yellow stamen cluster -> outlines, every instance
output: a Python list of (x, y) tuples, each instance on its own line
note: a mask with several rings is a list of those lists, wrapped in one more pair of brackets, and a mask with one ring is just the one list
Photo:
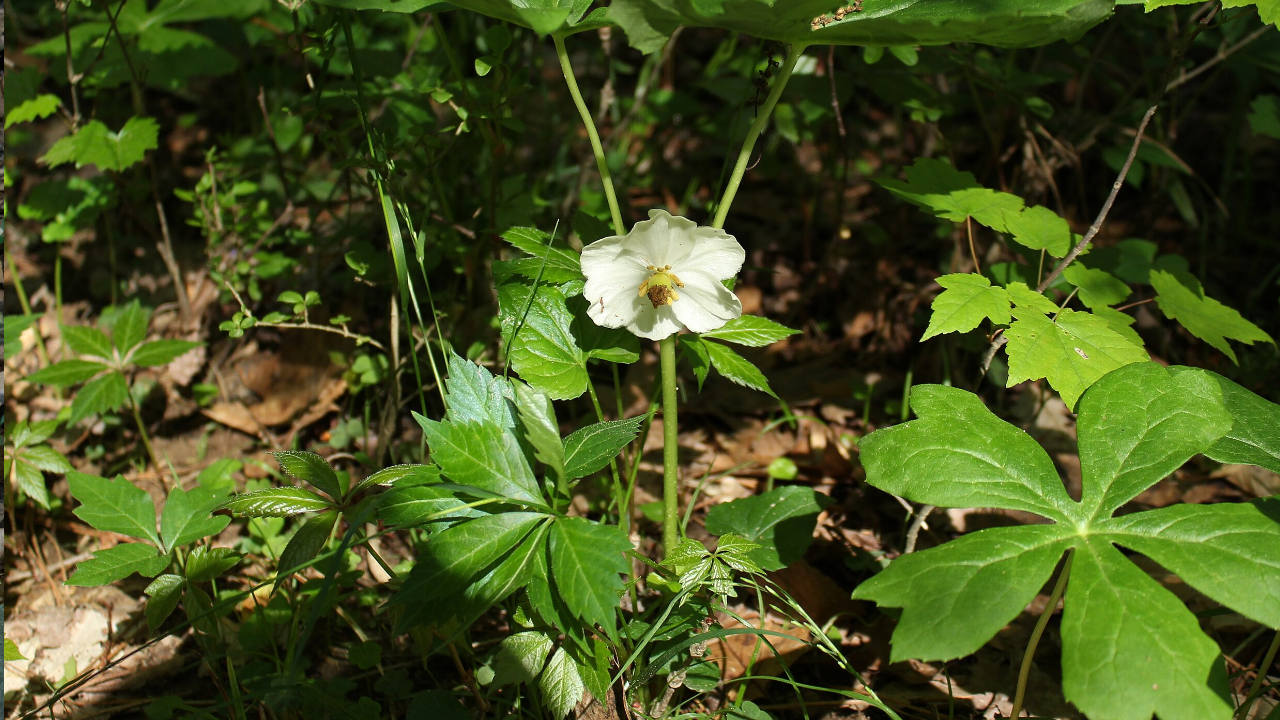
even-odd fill
[(680, 298), (675, 288), (685, 286), (674, 273), (670, 272), (672, 266), (668, 265), (659, 268), (651, 265), (646, 268), (654, 273), (640, 285), (638, 295), (642, 297), (647, 296), (655, 310), (664, 305), (671, 305)]

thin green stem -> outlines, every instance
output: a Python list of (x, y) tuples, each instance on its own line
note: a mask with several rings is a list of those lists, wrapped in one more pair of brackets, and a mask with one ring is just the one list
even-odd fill
[(161, 482), (167, 487), (171, 488), (171, 484), (167, 480), (167, 476), (164, 471), (156, 456), (148, 433), (147, 432), (137, 403), (130, 391), (129, 396), (129, 404), (141, 439), (150, 460), (153, 466), (160, 477)]
[(1262, 686), (1268, 672), (1276, 658), (1278, 650), (1280, 650), (1280, 632), (1277, 632), (1274, 637), (1259, 666), (1254, 680), (1251, 686), (1250, 691), (1241, 707), (1240, 716), (1243, 720), (1248, 720), (1253, 706), (1262, 693)]
[(576, 81), (563, 38), (553, 34), (553, 39), (560, 64), (568, 89), (587, 131), (601, 178), (616, 234), (621, 235), (625, 234), (623, 220), (602, 144), (590, 111), (583, 99)]
[(734, 198), (744, 176), (754, 147), (770, 116), (790, 78), (798, 60), (807, 45), (796, 42), (792, 46), (776, 80), (764, 104), (760, 107), (755, 119), (748, 131), (735, 165), (713, 219), (712, 227), (719, 229), (723, 227)]
[(677, 408), (678, 402), (676, 370), (676, 336), (672, 335), (660, 341), (661, 376), (663, 389), (664, 475), (663, 496), (664, 508), (663, 541), (665, 553), (670, 554), (679, 540), (678, 424)]
[(1026, 688), (1033, 658), (1036, 649), (1050, 618), (1053, 613), (1065, 590), (1068, 580), (1073, 559), (1073, 555), (1069, 553), (1060, 574), (1057, 582), (1028, 642), (1019, 672), (1015, 696), (1010, 717), (1016, 718), (1020, 716), (1025, 700)]
[[(619, 504), (619, 525), (625, 533), (629, 533), (629, 516), (624, 505), (624, 495), (616, 457), (609, 462), (614, 492), (614, 501)], [(598, 421), (602, 423), (606, 420), (593, 382), (588, 382), (587, 387)]]
[[(29, 315), (33, 314), (29, 299), (18, 275), (12, 254), (6, 244), (4, 251), (4, 258), (6, 266), (10, 268), (15, 291), (24, 314)], [(33, 330), (33, 334), (37, 349), (44, 366), (48, 366), (51, 361), (37, 323)]]

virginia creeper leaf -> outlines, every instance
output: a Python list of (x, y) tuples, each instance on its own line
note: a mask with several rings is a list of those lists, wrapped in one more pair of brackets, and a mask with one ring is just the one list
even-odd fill
[(732, 533), (759, 544), (761, 548), (751, 553), (752, 560), (766, 570), (778, 570), (802, 558), (811, 543), (818, 516), (832, 500), (808, 487), (796, 486), (783, 486), (760, 495), (735, 500), (713, 506), (706, 515), (705, 526), (710, 534), (722, 536)]
[(627, 571), (626, 551), (633, 549), (630, 542), (615, 526), (602, 525), (582, 518), (559, 519), (553, 524), (550, 537), (551, 570), (557, 587), (571, 611), (591, 625), (600, 625), (611, 635), (616, 623), (615, 612), (623, 586), (621, 575)]
[(127, 577), (135, 572), (147, 577), (153, 577), (168, 565), (169, 557), (159, 553), (156, 547), (145, 543), (122, 543), (113, 547), (95, 551), (93, 557), (78, 564), (76, 570), (67, 581), (67, 585), (90, 587), (104, 585)]
[(592, 424), (575, 431), (563, 440), (563, 451), (566, 475), (570, 480), (583, 477), (603, 468), (628, 444), (635, 438), (644, 419), (642, 416), (628, 419)]

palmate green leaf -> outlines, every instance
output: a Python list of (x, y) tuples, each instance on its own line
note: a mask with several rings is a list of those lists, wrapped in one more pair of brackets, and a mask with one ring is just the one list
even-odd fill
[(92, 587), (104, 585), (127, 577), (135, 572), (147, 577), (153, 577), (169, 564), (168, 554), (161, 554), (155, 546), (143, 543), (122, 543), (113, 547), (96, 551), (91, 559), (80, 562), (66, 584), (74, 586)]
[(1233, 715), (1231, 706), (1220, 696), (1226, 682), (1210, 683), (1221, 651), (1213, 640), (1204, 635), (1195, 616), (1173, 595), (1131, 563), (1102, 537), (1077, 543), (1062, 619), (1064, 696), (1093, 720), (1148, 720), (1155, 713), (1163, 720), (1225, 720)]
[(580, 429), (563, 439), (563, 449), (565, 473), (569, 479), (577, 479), (602, 469), (628, 444), (635, 439), (644, 418), (638, 417), (627, 419), (593, 424)]
[(570, 517), (557, 520), (552, 526), (550, 536), (551, 569), (556, 585), (569, 609), (588, 624), (604, 628), (607, 634), (612, 635), (616, 624), (616, 612), (623, 587), (621, 575), (627, 572), (628, 565), (625, 553), (632, 548), (631, 543), (616, 526), (606, 526), (581, 518)]
[(1179, 323), (1191, 333), (1225, 354), (1234, 362), (1239, 362), (1227, 339), (1232, 339), (1249, 345), (1259, 341), (1274, 344), (1274, 340), (1265, 332), (1241, 316), (1237, 311), (1222, 304), (1183, 284), (1175, 274), (1160, 270), (1153, 270), (1150, 274), (1150, 281), (1157, 293), (1157, 304), (1166, 317)]
[(1005, 288), (993, 287), (987, 277), (974, 273), (958, 273), (938, 277), (936, 282), (946, 289), (933, 300), (932, 307), (933, 313), (922, 341), (941, 334), (957, 332), (967, 332), (979, 326), (984, 319), (989, 319), (996, 325), (1007, 325), (1010, 321), (1011, 298)]
[(169, 494), (161, 515), (161, 536), (164, 541), (163, 551), (168, 552), (175, 548), (221, 532), (230, 523), (230, 518), (224, 516), (212, 517), (209, 514), (219, 506), (219, 500), (211, 489), (204, 487), (196, 487), (189, 491), (185, 491), (176, 486)]
[(703, 336), (750, 347), (762, 347), (770, 345), (800, 332), (763, 317), (748, 315), (742, 315), (718, 329), (702, 334)]
[[(1280, 0), (1223, 0), (1222, 5), (1225, 8), (1247, 7), (1256, 5), (1259, 15), (1263, 22), (1271, 24), (1280, 23)], [(1190, 4), (1195, 0), (1145, 0), (1144, 4), (1147, 11), (1162, 7), (1175, 5)]]
[(238, 564), (242, 556), (230, 548), (198, 546), (188, 555), (185, 568), (186, 578), (192, 582), (207, 582), (215, 579)]
[(309, 519), (296, 531), (283, 551), (277, 564), (278, 570), (274, 584), (276, 588), (301, 567), (315, 558), (329, 540), (339, 515), (338, 511), (330, 510), (319, 514)]
[(559, 425), (550, 398), (517, 381), (514, 385), (517, 401), (517, 409), (524, 438), (533, 449), (535, 459), (543, 464), (552, 478), (556, 487), (560, 487), (565, 477), (565, 457), (564, 446), (560, 437)]
[(56, 95), (42, 94), (26, 100), (6, 112), (4, 126), (6, 130), (16, 124), (46, 118), (55, 113), (61, 104), (61, 100)]
[(79, 518), (98, 530), (117, 533), (146, 540), (157, 546), (162, 545), (156, 529), (156, 513), (154, 503), (147, 493), (119, 475), (112, 480), (73, 471), (67, 474), (71, 494), (81, 504), (72, 511)]
[(144, 591), (148, 598), (145, 613), (149, 628), (154, 633), (173, 611), (182, 597), (184, 581), (181, 576), (174, 574), (164, 574), (156, 578)]
[(495, 567), (526, 539), (546, 516), (528, 512), (507, 512), (482, 517), (455, 525), (433, 537), (398, 591), (387, 604), (394, 606), (404, 606), (404, 611), (397, 623), (398, 632), (422, 622), (442, 624), (461, 611), (463, 593), (482, 576)]
[(1081, 302), (1093, 310), (1121, 303), (1132, 294), (1132, 290), (1123, 282), (1106, 271), (1088, 268), (1082, 265), (1074, 263), (1064, 270), (1063, 277), (1078, 289)]
[[(893, 658), (944, 659), (973, 651), (1026, 606), (1043, 585), (1065, 549), (1073, 550), (1062, 629), (1065, 697), (1093, 719), (1146, 720), (1154, 713), (1164, 720), (1228, 720), (1232, 709), (1219, 695), (1225, 687), (1216, 644), (1200, 632), (1196, 618), (1170, 593), (1128, 561), (1113, 545), (1138, 551), (1180, 575), (1185, 582), (1246, 616), (1275, 627), (1280, 623), (1280, 509), (1272, 499), (1248, 505), (1180, 506), (1110, 518), (1110, 513), (1198, 453), (1204, 452), (1233, 427), (1216, 375), (1190, 368), (1165, 369), (1153, 363), (1135, 363), (1114, 371), (1092, 386), (1080, 400), (1078, 426), (1083, 484), (1082, 502), (1068, 502), (1063, 519), (1041, 510), (1054, 524), (983, 530), (937, 548), (905, 556), (856, 591), (854, 596), (905, 609), (895, 633)], [(863, 440), (862, 457), (870, 484), (920, 502), (949, 505), (944, 499), (985, 491), (988, 480), (970, 475), (972, 457), (985, 455), (994, 425), (1019, 434), (987, 412), (987, 419), (955, 413), (952, 424), (977, 427), (977, 432), (956, 435), (935, 450), (922, 424), (932, 419), (926, 402), (920, 420), (874, 433)], [(1053, 468), (1047, 454), (1036, 446), (1006, 444), (1014, 464)], [(1021, 509), (1024, 504), (989, 497), (989, 502), (965, 505)], [(969, 395), (957, 390), (936, 388), (925, 393)], [(902, 458), (930, 457), (931, 463)]]
[(128, 360), (133, 364), (142, 367), (153, 367), (166, 365), (203, 344), (198, 342), (179, 340), (159, 340), (144, 344), (136, 348)]
[(715, 27), (778, 41), (833, 45), (906, 46), (972, 42), (1021, 47), (1042, 44), (1079, 35), (1111, 14), (1113, 2), (1094, 0), (1003, 0), (996, 2), (973, 0), (865, 0), (862, 11), (814, 31), (811, 24), (818, 16), (833, 14), (843, 4), (813, 0), (703, 0), (695, 3), (678, 0), (613, 0), (609, 7), (609, 18), (624, 28), (632, 45), (645, 52), (654, 52), (677, 26)]
[(545, 576), (545, 557), (547, 552), (549, 529), (545, 523), (534, 529), (502, 562), (466, 587), (455, 605), (454, 617), (457, 622), (457, 632), (462, 632), (473, 625), (476, 620), (491, 607), (528, 584), (537, 575)]
[(343, 498), (343, 491), (338, 477), (324, 458), (315, 453), (299, 451), (281, 451), (272, 454), (280, 464), (283, 471), (290, 477), (305, 481), (335, 500)]
[(1063, 310), (1055, 322), (1039, 311), (1015, 307), (1013, 314), (1015, 321), (1006, 332), (1009, 363), (1008, 387), (1024, 381), (1045, 378), (1069, 407), (1073, 407), (1087, 388), (1109, 372), (1127, 364), (1146, 361), (1150, 357), (1146, 351), (1112, 329), (1106, 321), (1086, 312)]
[(466, 507), (466, 503), (458, 498), (452, 490), (426, 485), (419, 486), (396, 487), (381, 497), (377, 508), (378, 518), (390, 526), (407, 527), (415, 527), (429, 521), (444, 521), (478, 517), (482, 515), (481, 511)]
[(313, 492), (300, 487), (276, 487), (253, 492), (240, 494), (217, 507), (239, 517), (286, 517), (309, 512), (323, 512), (333, 508), (334, 504)]
[(980, 185), (972, 173), (958, 170), (944, 161), (921, 157), (905, 170), (907, 180), (881, 179), (878, 183), (899, 197), (932, 212), (939, 217), (958, 223), (970, 218), (983, 225), (1001, 232), (1008, 232), (1006, 217), (1020, 214), (1024, 208), (1023, 200), (1015, 195), (990, 190)]
[(76, 394), (72, 402), (71, 413), (68, 419), (68, 426), (75, 426), (82, 420), (91, 416), (117, 410), (125, 405), (129, 399), (127, 382), (121, 372), (110, 372), (85, 384)]
[(46, 367), (26, 377), (28, 381), (40, 384), (52, 385), (56, 387), (66, 387), (86, 381), (108, 368), (104, 364), (85, 360), (65, 360)]
[(455, 483), (472, 486), (491, 493), (538, 507), (544, 506), (537, 482), (522, 449), (513, 435), (488, 422), (437, 422), (418, 417), (431, 452), (431, 458), (441, 469), (443, 474)]
[(113, 132), (101, 121), (91, 120), (80, 128), (75, 134), (64, 137), (57, 141), (41, 159), (52, 168), (73, 161), (78, 169), (86, 165), (95, 165), (103, 171), (121, 171), (142, 160), (146, 151), (156, 148), (158, 140), (158, 124), (153, 118), (133, 117), (128, 120), (119, 132)]
[(76, 326), (62, 325), (60, 329), (63, 340), (72, 351), (78, 355), (85, 355), (100, 358), (105, 361), (111, 360), (114, 348), (110, 338), (104, 333), (96, 328), (85, 326)]
[(509, 684), (532, 682), (542, 671), (554, 645), (552, 639), (544, 633), (536, 631), (515, 633), (502, 641), (494, 661), (494, 678), (491, 686), (500, 687)]
[(119, 352), (123, 355), (127, 354), (145, 339), (150, 319), (150, 311), (144, 308), (138, 300), (134, 300), (125, 306), (116, 317), (113, 329), (113, 340)]
[(1208, 457), (1223, 463), (1254, 464), (1280, 474), (1280, 406), (1267, 401), (1234, 382), (1214, 373), (1203, 371), (1220, 385), (1225, 407), (1233, 421), (1231, 429), (1205, 452)]
[(726, 346), (711, 342), (704, 342), (703, 346), (706, 350), (712, 366), (724, 377), (737, 384), (763, 392), (773, 397), (777, 397), (770, 387), (767, 380), (761, 371), (753, 364)]
[(1006, 230), (1016, 242), (1033, 250), (1045, 250), (1048, 255), (1057, 258), (1065, 257), (1071, 249), (1073, 237), (1069, 224), (1055, 212), (1042, 206), (1034, 206), (1017, 213), (1006, 213), (1004, 219)]
[[(891, 662), (927, 657), (944, 660), (971, 655), (1021, 612), (1046, 583), (1070, 542), (1068, 529), (1061, 525), (996, 528), (962, 537), (931, 550), (901, 556), (890, 565), (892, 572), (882, 572), (856, 588), (853, 598), (873, 600), (882, 605), (903, 608), (903, 614), (892, 640)], [(964, 622), (956, 622), (956, 608), (964, 608)]]
[(575, 664), (568, 654), (565, 648), (561, 647), (553, 654), (541, 676), (539, 685), (543, 699), (552, 717), (558, 720), (568, 715), (583, 697), (586, 688)]
[(752, 552), (752, 560), (767, 570), (778, 570), (802, 558), (811, 543), (818, 516), (831, 502), (830, 498), (804, 486), (783, 486), (763, 494), (715, 505), (708, 512), (704, 523), (709, 533), (723, 537), (731, 533), (759, 544), (761, 548)]
[(15, 456), (17, 461), (31, 466), (41, 471), (59, 473), (66, 473), (72, 471), (73, 467), (63, 454), (46, 445), (37, 445), (23, 448)]
[(511, 384), (504, 378), (496, 377), (487, 369), (450, 352), (448, 359), (448, 376), (445, 381), (446, 393), (448, 400), (448, 419), (459, 422), (488, 422), (506, 430), (514, 431), (516, 427), (515, 414), (512, 404), (514, 397)]
[(585, 392), (587, 383), (586, 354), (578, 345), (571, 328), (573, 319), (568, 309), (564, 294), (555, 287), (539, 285), (534, 292), (533, 285), (520, 282), (508, 282), (499, 288), (502, 334), (512, 368), (530, 385), (555, 400), (573, 399)]
[(7, 478), (11, 472), (18, 488), (30, 499), (41, 507), (48, 509), (50, 507), (48, 492), (43, 473), (37, 468), (21, 461), (6, 458), (4, 466)]
[(1136, 318), (1114, 308), (1101, 306), (1093, 309), (1092, 312), (1095, 317), (1102, 320), (1115, 332), (1133, 344), (1140, 347), (1144, 345), (1143, 339), (1132, 327), (1136, 322)]

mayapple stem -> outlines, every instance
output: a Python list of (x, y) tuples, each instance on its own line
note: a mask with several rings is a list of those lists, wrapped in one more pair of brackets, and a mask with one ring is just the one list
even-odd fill
[(663, 459), (664, 467), (663, 497), (664, 509), (663, 536), (664, 553), (670, 554), (679, 540), (678, 424), (677, 413), (678, 400), (676, 370), (676, 336), (672, 335), (660, 341), (661, 376), (663, 391), (662, 399), (664, 443)]
[(1020, 715), (1024, 704), (1026, 689), (1032, 662), (1036, 649), (1051, 616), (1065, 590), (1068, 580), (1073, 559), (1073, 555), (1069, 552), (1058, 579), (1049, 599), (1036, 624), (1025, 651), (1018, 677), (1017, 686), (1013, 703), (1011, 717), (1017, 719)]
[(790, 78), (798, 60), (807, 45), (797, 43), (792, 45), (769, 94), (763, 105), (758, 111), (755, 119), (750, 127), (712, 222), (712, 227), (719, 229), (723, 227), (739, 186), (745, 174), (755, 144), (759, 137)]
[(555, 48), (568, 89), (587, 131), (601, 178), (616, 234), (621, 235), (626, 234), (619, 206), (602, 144), (592, 116), (580, 93), (565, 45), (563, 37), (553, 34)]

